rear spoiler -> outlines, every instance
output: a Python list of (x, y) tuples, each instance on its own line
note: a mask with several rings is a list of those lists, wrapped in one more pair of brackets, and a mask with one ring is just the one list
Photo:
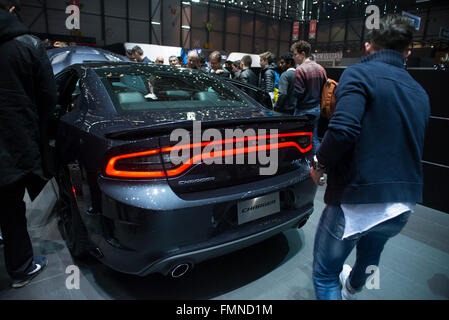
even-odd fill
[[(175, 129), (181, 129), (192, 130), (193, 126), (193, 120), (184, 120), (180, 121), (170, 122), (133, 129), (129, 129), (107, 133), (104, 135), (106, 138), (120, 140), (131, 140), (154, 134), (162, 134), (169, 133)], [(255, 118), (239, 119), (215, 120), (201, 122), (201, 128), (222, 128), (230, 125), (234, 127), (238, 125), (259, 124), (264, 123), (287, 122), (291, 123), (295, 122), (299, 122), (303, 124), (309, 123), (314, 119), (314, 115), (293, 116), (290, 115), (286, 116), (258, 117)]]

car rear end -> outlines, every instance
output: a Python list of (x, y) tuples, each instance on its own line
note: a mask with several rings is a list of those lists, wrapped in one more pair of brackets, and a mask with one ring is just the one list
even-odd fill
[[(112, 268), (123, 272), (141, 275), (157, 272), (168, 274), (180, 266), (192, 267), (199, 262), (243, 248), (268, 238), (287, 229), (302, 226), (312, 212), (316, 188), (309, 175), (311, 156), (312, 123), (308, 117), (288, 117), (274, 114), (254, 105), (243, 108), (234, 102), (222, 107), (209, 108), (209, 115), (198, 121), (178, 117), (204, 113), (200, 101), (190, 101), (191, 109), (181, 108), (185, 100), (165, 99), (159, 101), (169, 106), (178, 106), (171, 113), (173, 121), (169, 121), (122, 130), (108, 129), (105, 133), (108, 149), (105, 153), (102, 171), (97, 180), (101, 196), (102, 232), (91, 236), (101, 260)], [(143, 113), (139, 104), (134, 104), (137, 114), (128, 110), (122, 114), (128, 119), (144, 119), (150, 115)], [(220, 110), (221, 117), (210, 116), (215, 110)], [(130, 101), (120, 98), (123, 108)], [(158, 94), (161, 98), (164, 94), (159, 90)]]

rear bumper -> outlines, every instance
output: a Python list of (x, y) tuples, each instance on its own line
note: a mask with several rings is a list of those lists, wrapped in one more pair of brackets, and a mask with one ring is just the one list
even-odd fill
[(168, 250), (158, 253), (159, 258), (145, 253), (119, 248), (109, 242), (105, 239), (95, 235), (97, 244), (104, 256), (100, 260), (109, 267), (117, 271), (140, 276), (145, 276), (152, 273), (160, 273), (166, 276), (174, 266), (183, 263), (187, 263), (192, 267), (201, 262), (233, 252), (250, 246), (267, 239), (288, 229), (295, 228), (299, 225), (305, 223), (313, 211), (313, 206), (300, 214), (296, 214), (289, 213), (293, 216), (284, 222), (264, 230), (239, 238), (230, 238), (226, 241), (222, 242), (216, 241), (219, 239), (213, 239), (181, 248), (177, 251), (182, 253), (172, 253)]
[(193, 266), (203, 261), (211, 259), (220, 256), (248, 247), (271, 237), (288, 229), (293, 228), (306, 221), (313, 211), (312, 207), (305, 212), (294, 218), (289, 220), (282, 224), (255, 234), (250, 235), (243, 238), (231, 241), (221, 244), (168, 257), (157, 261), (139, 272), (138, 275), (143, 276), (157, 272), (166, 275), (169, 273), (173, 266), (183, 263), (187, 263)]
[[(96, 232), (89, 231), (91, 242), (104, 253), (100, 260), (113, 269), (121, 272), (143, 276), (156, 272), (167, 274), (173, 266), (183, 262), (191, 265), (250, 246), (306, 221), (313, 210), (313, 203), (316, 191), (316, 187), (309, 175), (299, 173), (295, 174), (290, 173), (288, 177), (281, 177), (272, 180), (273, 184), (264, 182), (264, 187), (256, 187), (259, 182), (238, 187), (242, 190), (232, 190), (228, 193), (224, 192), (207, 192), (208, 199), (200, 194), (192, 194), (182, 198), (170, 193), (170, 189), (162, 185), (153, 185), (127, 187), (119, 186), (114, 188), (107, 182), (100, 184), (103, 198), (103, 214), (96, 218), (101, 222), (97, 224)], [(237, 224), (237, 204), (241, 201), (273, 193), (280, 192), (281, 211), (243, 224)], [(146, 201), (141, 200), (146, 196)], [(294, 203), (290, 203), (293, 197)]]

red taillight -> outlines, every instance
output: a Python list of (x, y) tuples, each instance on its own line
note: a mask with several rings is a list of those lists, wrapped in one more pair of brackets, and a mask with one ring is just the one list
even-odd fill
[[(126, 165), (118, 163), (121, 160), (128, 159), (133, 160), (137, 160), (143, 157), (157, 155), (160, 153), (160, 149), (155, 149), (147, 151), (122, 155), (113, 157), (109, 160), (105, 171), (107, 175), (111, 176), (131, 178), (156, 178), (165, 177), (165, 171), (164, 173), (161, 163), (160, 165), (159, 170), (150, 170), (143, 168), (139, 169), (134, 167), (133, 169), (131, 165), (128, 164), (128, 168), (126, 168)], [(120, 168), (120, 164), (123, 168)]]
[[(105, 172), (108, 176), (131, 178), (151, 178), (174, 177), (186, 171), (193, 163), (197, 163), (204, 159), (217, 158), (273, 149), (292, 148), (298, 149), (301, 153), (305, 153), (311, 150), (312, 132), (297, 132), (295, 133), (288, 133), (228, 139), (209, 142), (205, 142), (168, 147), (141, 152), (133, 153), (112, 157), (108, 162)], [(232, 143), (265, 139), (265, 141), (272, 138), (278, 138), (278, 142), (262, 145), (228, 149), (220, 151), (215, 151), (211, 154), (209, 153), (199, 154), (189, 159), (182, 164), (175, 168), (164, 168), (160, 160), (159, 155), (165, 155), (173, 151), (185, 149), (190, 149), (220, 144), (224, 145)], [(288, 138), (297, 137), (299, 141), (284, 141)]]

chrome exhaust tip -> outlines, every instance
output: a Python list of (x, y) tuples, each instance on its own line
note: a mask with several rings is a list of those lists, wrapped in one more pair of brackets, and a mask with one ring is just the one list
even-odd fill
[(181, 263), (176, 265), (171, 269), (171, 270), (170, 274), (172, 278), (179, 278), (186, 274), (189, 270), (190, 268), (190, 264), (186, 263)]

